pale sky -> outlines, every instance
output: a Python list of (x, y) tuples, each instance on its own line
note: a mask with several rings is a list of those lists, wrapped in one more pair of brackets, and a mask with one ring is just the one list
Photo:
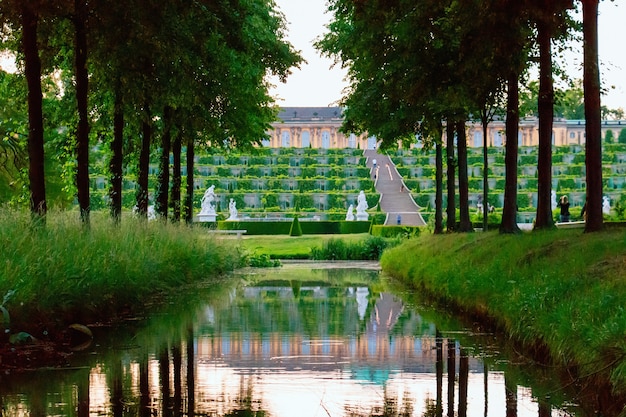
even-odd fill
[[(331, 16), (325, 13), (327, 0), (276, 0), (278, 7), (285, 14), (289, 30), (288, 39), (296, 49), (301, 51), (308, 64), (304, 64), (300, 70), (295, 70), (284, 85), (274, 80), (275, 87), (271, 94), (276, 97), (279, 105), (287, 107), (306, 106), (324, 106), (335, 105), (342, 95), (342, 89), (347, 85), (344, 80), (345, 72), (338, 66), (331, 68), (333, 62), (326, 58), (322, 58), (312, 45), (313, 41), (328, 30), (324, 27), (330, 20)], [(611, 88), (602, 98), (602, 104), (610, 108), (626, 108), (626, 54), (624, 46), (626, 39), (626, 3), (622, 2), (605, 0), (600, 2), (599, 31), (599, 45), (603, 88)], [(573, 54), (574, 58), (569, 66), (569, 75), (575, 79), (582, 79), (582, 44), (573, 49), (579, 53)]]

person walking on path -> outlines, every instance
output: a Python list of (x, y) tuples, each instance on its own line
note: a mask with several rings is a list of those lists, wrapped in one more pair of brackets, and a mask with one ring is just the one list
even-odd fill
[(562, 196), (558, 204), (557, 205), (560, 209), (560, 222), (569, 222), (570, 220), (570, 214), (569, 210), (570, 204), (567, 196)]

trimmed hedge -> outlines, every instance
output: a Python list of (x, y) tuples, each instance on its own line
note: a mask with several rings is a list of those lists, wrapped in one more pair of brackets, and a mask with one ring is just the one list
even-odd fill
[[(302, 234), (344, 234), (365, 233), (369, 233), (370, 221), (298, 221)], [(288, 235), (291, 233), (292, 221), (219, 221), (217, 224), (217, 230), (246, 230), (248, 235)]]
[(402, 237), (417, 237), (421, 232), (420, 227), (416, 226), (398, 226), (394, 225), (390, 226), (380, 225), (373, 225), (371, 231), (372, 236), (385, 237), (383, 238)]
[(292, 223), (291, 221), (265, 221), (261, 222), (241, 221), (220, 221), (217, 225), (218, 230), (246, 230), (248, 235), (289, 235)]

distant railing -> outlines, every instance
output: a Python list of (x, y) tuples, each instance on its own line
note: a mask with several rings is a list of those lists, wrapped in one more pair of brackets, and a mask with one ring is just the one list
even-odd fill
[[(282, 221), (289, 222), (293, 221), (294, 213), (268, 212), (240, 212), (238, 216), (238, 220), (243, 221)], [(321, 212), (302, 212), (298, 214), (298, 221), (319, 221), (328, 220), (328, 214)]]

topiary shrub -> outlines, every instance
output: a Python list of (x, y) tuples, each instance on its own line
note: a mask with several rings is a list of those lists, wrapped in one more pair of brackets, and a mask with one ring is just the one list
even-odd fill
[(289, 235), (293, 237), (302, 236), (303, 233), (298, 218), (297, 214), (293, 219), (290, 230)]

